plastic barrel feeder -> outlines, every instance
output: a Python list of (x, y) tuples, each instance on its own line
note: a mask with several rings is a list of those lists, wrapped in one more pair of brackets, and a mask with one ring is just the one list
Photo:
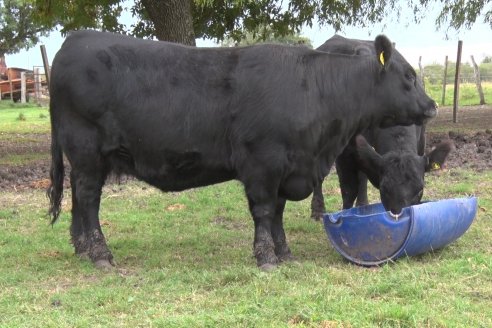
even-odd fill
[(398, 218), (386, 211), (381, 203), (353, 208), (330, 214), (325, 214), (323, 218), (325, 229), (330, 241), (335, 248), (343, 257), (356, 264), (366, 266), (380, 265), (403, 256), (413, 256), (441, 248), (454, 241), (466, 232), (473, 221), (477, 211), (477, 197), (468, 197), (425, 202), (404, 208)]

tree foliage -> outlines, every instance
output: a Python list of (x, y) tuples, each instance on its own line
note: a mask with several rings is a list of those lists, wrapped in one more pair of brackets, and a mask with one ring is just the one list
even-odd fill
[(2, 0), (0, 3), (0, 56), (7, 54), (15, 53), (24, 48), (29, 48), (33, 46), (39, 41), (39, 37), (47, 34), (51, 27), (45, 27), (39, 24), (35, 23), (36, 12), (34, 3), (32, 1), (12, 0)]
[(55, 27), (60, 26), (62, 33), (82, 28), (92, 28), (115, 32), (124, 32), (124, 26), (117, 21), (123, 11), (122, 0), (35, 0), (38, 17), (38, 23), (48, 26)]
[[(367, 1), (353, 0), (344, 1), (322, 0), (194, 0), (191, 7), (194, 33), (197, 38), (207, 38), (219, 41), (229, 38), (238, 41), (252, 33), (257, 39), (267, 39), (258, 26), (269, 26), (276, 37), (298, 33), (304, 25), (311, 26), (316, 21), (321, 25), (327, 25), (339, 30), (348, 25), (354, 25), (364, 27), (380, 21), (393, 12), (400, 12), (406, 4), (412, 8), (417, 21), (422, 18), (429, 6), (437, 3), (444, 7), (435, 21), (440, 27), (449, 21), (449, 26), (457, 29), (471, 27), (480, 15), (484, 15), (484, 21), (492, 25), (492, 0), (416, 0), (401, 4), (398, 0), (371, 0)], [(35, 0), (46, 24), (60, 24), (62, 33), (72, 29), (91, 27), (111, 31), (123, 32), (141, 37), (155, 37), (158, 18), (149, 14), (149, 7), (145, 0), (136, 0), (130, 10), (139, 22), (126, 28), (117, 21), (125, 2), (121, 0)]]
[(415, 4), (413, 4), (414, 12), (424, 14), (428, 7), (435, 3), (438, 3), (440, 8), (442, 8), (440, 13), (436, 19), (436, 25), (439, 27), (444, 27), (451, 28), (458, 30), (464, 27), (470, 29), (481, 15), (483, 18), (483, 22), (489, 24), (492, 29), (492, 0), (420, 0)]
[[(412, 8), (416, 22), (425, 17), (429, 8), (436, 4), (442, 9), (436, 20), (437, 26), (458, 29), (471, 27), (480, 17), (492, 27), (492, 0), (413, 0), (406, 2), (394, 0), (370, 0), (366, 1), (354, 0), (341, 1), (327, 0), (197, 0), (137, 0), (133, 2), (122, 0), (6, 0), (5, 3), (15, 3), (19, 6), (26, 5), (35, 10), (31, 20), (42, 31), (59, 27), (62, 33), (79, 28), (91, 28), (128, 34), (146, 38), (173, 39), (167, 33), (170, 27), (166, 23), (184, 15), (183, 22), (193, 21), (181, 29), (190, 29), (183, 34), (187, 38), (191, 34), (198, 38), (205, 38), (220, 41), (227, 39), (239, 41), (251, 36), (256, 40), (267, 40), (270, 36), (279, 37), (298, 33), (304, 25), (312, 26), (315, 21), (322, 26), (331, 26), (337, 31), (348, 25), (365, 27), (382, 20), (390, 14), (402, 12), (404, 8)], [(129, 27), (119, 21), (121, 14), (128, 9), (137, 20)], [(191, 13), (177, 16), (169, 15), (167, 6), (172, 5), (184, 8)], [(12, 46), (10, 52), (16, 52), (21, 46)], [(34, 43), (37, 39), (26, 36), (28, 42)], [(262, 26), (268, 26), (271, 31), (267, 35)], [(0, 19), (5, 20), (3, 10)]]
[[(291, 34), (283, 36), (275, 36), (272, 30), (267, 26), (257, 28), (262, 31), (253, 33), (248, 33), (239, 41), (235, 40), (232, 38), (228, 38), (222, 41), (221, 44), (223, 46), (242, 46), (251, 45), (262, 42), (275, 43), (285, 44), (292, 45), (300, 45), (305, 46), (309, 48), (313, 48), (311, 41), (309, 38), (301, 36), (299, 33)], [(266, 38), (260, 40), (255, 36), (261, 33)]]
[[(367, 1), (353, 0), (343, 1), (321, 0), (292, 0), (287, 2), (279, 0), (221, 0), (217, 1), (207, 0), (196, 0), (194, 11), (194, 26), (197, 37), (209, 38), (220, 41), (227, 38), (239, 41), (243, 39), (249, 34), (256, 39), (265, 40), (271, 35), (278, 37), (299, 33), (304, 25), (311, 26), (315, 20), (321, 25), (330, 25), (336, 30), (340, 30), (343, 26), (350, 25), (366, 26), (372, 23), (380, 21), (389, 10), (384, 1)], [(271, 32), (267, 34), (260, 26), (268, 26)]]

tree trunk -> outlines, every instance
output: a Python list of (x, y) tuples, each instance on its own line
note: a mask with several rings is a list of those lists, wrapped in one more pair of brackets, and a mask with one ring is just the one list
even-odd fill
[(168, 0), (164, 1), (160, 0), (141, 0), (150, 19), (153, 22), (157, 38), (162, 41), (169, 41), (188, 45), (195, 46), (195, 36), (193, 28), (192, 7), (191, 0)]
[(473, 55), (472, 54), (471, 59), (474, 69), (476, 84), (480, 99), (480, 105), (484, 105), (485, 104), (485, 100), (483, 90), (481, 85), (481, 81), (479, 68), (474, 59)]

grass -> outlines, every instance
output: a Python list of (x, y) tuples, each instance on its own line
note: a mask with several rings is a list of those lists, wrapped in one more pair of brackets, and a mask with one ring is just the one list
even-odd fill
[[(480, 198), (480, 208), (476, 220), (467, 233), (458, 240), (442, 250), (411, 258), (405, 258), (380, 268), (366, 269), (346, 263), (329, 244), (321, 224), (309, 219), (309, 200), (288, 204), (285, 215), (286, 232), (297, 262), (285, 264), (272, 273), (259, 272), (252, 256), (252, 224), (241, 186), (234, 182), (177, 193), (162, 193), (139, 182), (105, 186), (101, 214), (103, 228), (118, 265), (114, 272), (101, 272), (74, 256), (68, 240), (70, 197), (66, 191), (61, 220), (51, 228), (45, 216), (47, 205), (43, 190), (5, 193), (0, 196), (0, 301), (0, 327), (86, 327), (152, 326), (175, 327), (202, 326), (225, 327), (237, 326), (286, 327), (369, 327), (373, 326), (404, 327), (486, 327), (492, 325), (492, 215), (492, 172), (477, 173), (465, 170), (449, 170), (437, 175), (429, 175), (425, 198), (434, 199), (475, 194)], [(331, 174), (324, 186), (324, 193), (329, 195), (328, 208), (333, 211), (341, 206), (336, 176)], [(377, 194), (371, 189), (370, 198), (376, 202)]]
[(0, 165), (23, 165), (40, 160), (45, 159), (49, 156), (49, 153), (43, 152), (39, 153), (35, 153), (17, 154), (11, 154), (5, 155), (0, 158)]
[(0, 101), (0, 130), (1, 134), (13, 134), (42, 133), (46, 133), (50, 131), (49, 120), (49, 113), (47, 108), (29, 104), (19, 104), (8, 101)]
[[(478, 105), (480, 100), (478, 92), (475, 83), (464, 83), (460, 85), (459, 102), (459, 106)], [(426, 91), (432, 99), (436, 101), (442, 106), (444, 105), (449, 106), (453, 105), (454, 89), (454, 84), (446, 85), (445, 104), (441, 104), (442, 100), (442, 85), (426, 85)], [(482, 87), (484, 95), (485, 101), (488, 105), (492, 103), (492, 82), (482, 82)]]

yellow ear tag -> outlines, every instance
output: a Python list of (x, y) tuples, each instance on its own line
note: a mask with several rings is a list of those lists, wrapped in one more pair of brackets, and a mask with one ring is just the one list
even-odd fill
[(441, 169), (441, 167), (439, 163), (435, 162), (433, 164), (432, 162), (431, 169), (433, 170), (437, 170)]
[(384, 52), (383, 50), (380, 54), (379, 59), (382, 65), (384, 66), (385, 62), (384, 57)]

